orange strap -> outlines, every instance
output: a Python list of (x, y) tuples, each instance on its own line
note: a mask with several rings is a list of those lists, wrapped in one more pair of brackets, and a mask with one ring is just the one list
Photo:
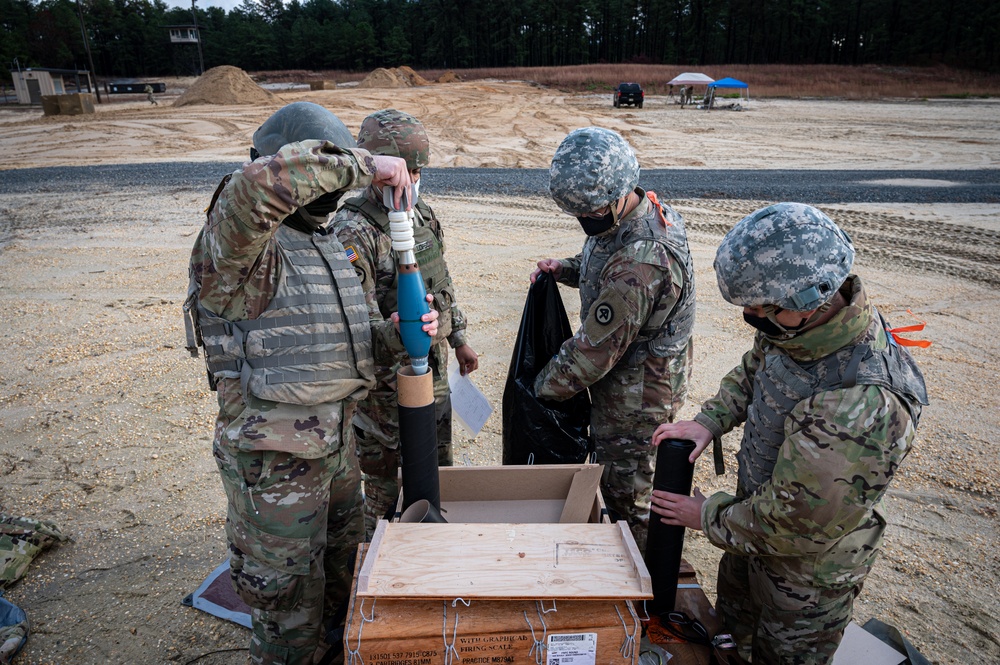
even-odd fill
[(664, 215), (656, 194), (654, 191), (647, 191), (647, 197), (653, 204), (661, 220), (665, 226), (672, 226), (671, 222), (668, 222)]
[(906, 312), (920, 323), (908, 326), (886, 329), (887, 333), (891, 334), (896, 343), (902, 346), (907, 346), (925, 348), (931, 346), (931, 342), (927, 340), (912, 340), (901, 337), (896, 333), (902, 333), (922, 331), (925, 327), (925, 322), (919, 321), (909, 308)]

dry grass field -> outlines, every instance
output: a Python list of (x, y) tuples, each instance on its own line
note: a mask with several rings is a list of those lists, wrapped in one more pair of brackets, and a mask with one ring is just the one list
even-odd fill
[[(665, 95), (669, 93), (668, 82), (682, 72), (697, 71), (716, 79), (731, 77), (749, 84), (755, 98), (818, 98), (855, 100), (995, 97), (1000, 96), (1000, 75), (943, 66), (923, 67), (816, 65), (716, 65), (694, 66), (635, 64), (598, 64), (558, 67), (514, 67), (446, 70), (418, 70), (418, 74), (430, 81), (436, 81), (450, 70), (462, 82), (489, 79), (530, 81), (543, 86), (574, 92), (611, 92), (620, 81), (640, 82), (648, 94)], [(323, 71), (253, 72), (256, 79), (278, 82), (325, 80), (341, 82), (360, 81), (368, 72)]]

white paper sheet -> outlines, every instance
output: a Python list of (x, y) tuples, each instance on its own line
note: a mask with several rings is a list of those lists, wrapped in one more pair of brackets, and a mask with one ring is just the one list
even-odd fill
[(468, 376), (461, 376), (457, 363), (452, 363), (449, 372), (449, 381), (451, 392), (451, 402), (454, 416), (461, 426), (473, 437), (477, 436), (492, 413), (493, 408), (486, 397), (472, 382)]
[(887, 645), (866, 631), (853, 621), (848, 624), (843, 639), (833, 658), (833, 665), (897, 665), (906, 660), (906, 656)]

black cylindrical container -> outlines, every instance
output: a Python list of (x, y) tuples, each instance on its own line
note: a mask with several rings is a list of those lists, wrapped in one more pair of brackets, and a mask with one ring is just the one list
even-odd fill
[[(663, 524), (659, 515), (651, 512), (648, 526), (645, 561), (650, 573), (654, 599), (646, 604), (651, 615), (661, 615), (673, 611), (676, 598), (677, 582), (682, 553), (685, 527)], [(678, 494), (691, 495), (694, 466), (687, 460), (697, 445), (692, 440), (666, 439), (661, 442), (658, 447), (652, 488)]]
[(402, 512), (399, 521), (402, 523), (447, 523), (447, 521), (433, 504), (426, 499), (421, 499), (411, 504), (406, 510)]
[(433, 393), (433, 378), (431, 372), (415, 376), (410, 366), (406, 366), (397, 371), (399, 428), (403, 502), (403, 510), (422, 499), (429, 501), (435, 509), (440, 509), (436, 414)]

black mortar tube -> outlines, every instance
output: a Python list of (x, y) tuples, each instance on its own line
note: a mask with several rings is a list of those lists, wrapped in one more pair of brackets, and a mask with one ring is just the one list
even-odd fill
[[(685, 527), (663, 524), (659, 515), (651, 511), (647, 535), (645, 561), (650, 574), (654, 599), (646, 603), (650, 615), (662, 615), (674, 610), (678, 577), (682, 554)], [(694, 466), (687, 459), (697, 445), (691, 440), (667, 439), (660, 442), (656, 456), (653, 489), (690, 496), (692, 485)]]
[(432, 372), (414, 376), (411, 366), (405, 366), (397, 372), (399, 427), (403, 501), (403, 511), (420, 499), (427, 500), (437, 512), (440, 508), (436, 420)]

